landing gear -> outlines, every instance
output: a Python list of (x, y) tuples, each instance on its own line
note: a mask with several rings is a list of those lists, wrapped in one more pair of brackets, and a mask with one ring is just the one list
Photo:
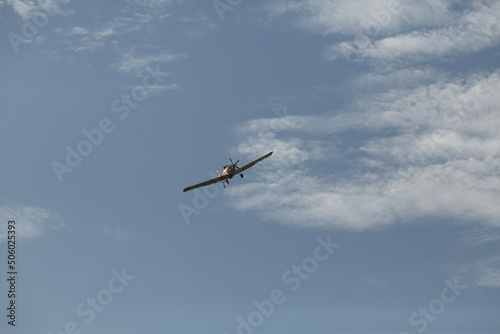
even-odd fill
[(243, 175), (243, 174), (240, 174), (241, 178), (245, 177)]

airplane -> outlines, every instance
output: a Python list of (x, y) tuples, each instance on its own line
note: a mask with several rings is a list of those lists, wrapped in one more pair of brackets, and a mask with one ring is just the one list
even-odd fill
[(237, 167), (238, 159), (234, 164), (230, 157), (231, 164), (223, 166), (222, 174), (217, 170), (218, 177), (209, 180), (186, 188), (182, 191), (184, 192), (215, 183), (221, 182), (225, 188), (225, 183), (229, 184), (229, 179), (238, 174), (240, 174), (240, 177), (243, 178), (242, 172), (247, 169), (253, 166), (257, 163), (271, 156), (274, 152), (271, 152), (258, 159), (242, 167)]

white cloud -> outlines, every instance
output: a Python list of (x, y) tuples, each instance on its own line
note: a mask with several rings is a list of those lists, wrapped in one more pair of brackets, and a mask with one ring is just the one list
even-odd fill
[(320, 116), (287, 116), (281, 119), (286, 128), (283, 132), (257, 130), (274, 120), (254, 120), (244, 124), (238, 130), (243, 138), (237, 152), (254, 157), (260, 152), (275, 151), (274, 157), (261, 166), (257, 181), (229, 189), (236, 207), (243, 210), (255, 210), (265, 218), (286, 224), (314, 227), (334, 227), (355, 230), (371, 229), (424, 217), (445, 217), (458, 221), (474, 221), (493, 226), (500, 226), (500, 207), (498, 203), (500, 192), (500, 135), (498, 131), (500, 123), (500, 76), (498, 72), (489, 75), (484, 73), (470, 75), (467, 79), (438, 77), (435, 82), (410, 89), (393, 89), (385, 93), (361, 98), (340, 113)]
[(476, 52), (497, 44), (500, 40), (500, 3), (490, 8), (484, 8), (479, 11), (467, 12), (452, 26), (447, 26), (433, 29), (429, 31), (414, 31), (371, 41), (366, 38), (347, 42), (343, 42), (333, 46), (327, 51), (327, 58), (336, 59), (340, 57), (354, 57), (362, 59), (381, 60), (391, 60), (408, 61), (408, 58), (415, 60), (424, 60), (430, 57), (437, 57)]
[(178, 2), (180, 3), (184, 1), (182, 0), (127, 0), (128, 3), (134, 4), (142, 6), (157, 7), (162, 7), (167, 5), (171, 5), (173, 3)]
[(168, 53), (164, 53), (157, 55), (148, 56), (142, 57), (136, 56), (131, 53), (126, 53), (122, 55), (122, 60), (112, 67), (116, 68), (120, 72), (130, 74), (140, 75), (144, 72), (146, 67), (155, 64), (166, 63), (171, 62), (184, 56), (179, 55), (175, 55)]
[(11, 0), (7, 0), (7, 3), (12, 6), (15, 12), (23, 18), (29, 18), (31, 15), (38, 7), (34, 1)]
[(144, 96), (140, 96), (145, 98), (156, 95), (162, 92), (170, 90), (174, 90), (178, 89), (180, 85), (178, 84), (173, 84), (169, 85), (151, 85), (146, 88), (145, 90), (143, 86), (129, 86), (130, 89), (139, 92), (143, 92)]
[(7, 232), (7, 220), (15, 220), (16, 232), (16, 237), (30, 240), (44, 236), (47, 232), (47, 231), (59, 229), (64, 226), (57, 215), (47, 210), (42, 208), (10, 203), (0, 203), (0, 220), (2, 223), (0, 226), (0, 243), (6, 240)]
[(349, 36), (364, 34), (371, 36), (383, 36), (393, 34), (403, 29), (414, 28), (425, 26), (435, 26), (444, 24), (450, 20), (450, 13), (448, 9), (451, 1), (445, 0), (411, 1), (383, 0), (361, 0), (355, 1), (343, 0), (325, 1), (317, 0), (295, 1), (283, 0), (281, 1), (274, 1), (267, 4), (267, 11), (271, 17), (280, 17), (287, 14), (291, 14), (298, 27), (317, 33), (325, 35), (338, 34)]
[(465, 5), (449, 0), (417, 1), (388, 1), (384, 0), (368, 1), (329, 1), (309, 0), (297, 2), (274, 2), (268, 6), (268, 12), (274, 16), (292, 12), (296, 15), (295, 21), (298, 26), (313, 32), (325, 35), (335, 34), (342, 40), (329, 47), (325, 54), (328, 59), (336, 59), (378, 61), (397, 61), (404, 62), (425, 60), (431, 58), (474, 52), (496, 45), (500, 42), (500, 2), (470, 2), (465, 9), (457, 10), (456, 7)]
[(151, 15), (135, 13), (128, 17), (117, 17), (104, 23), (99, 27), (88, 28), (77, 26), (67, 30), (60, 28), (53, 29), (55, 33), (61, 36), (68, 37), (68, 39), (62, 41), (70, 51), (79, 52), (93, 51), (95, 50), (116, 42), (113, 38), (117, 38), (119, 36), (142, 30), (152, 19)]
[(42, 1), (26, 0), (7, 0), (7, 4), (11, 5), (14, 11), (23, 19), (31, 19), (37, 15), (43, 14), (51, 16), (63, 14), (64, 15), (72, 11), (65, 10), (61, 9), (61, 6), (57, 0), (46, 0)]

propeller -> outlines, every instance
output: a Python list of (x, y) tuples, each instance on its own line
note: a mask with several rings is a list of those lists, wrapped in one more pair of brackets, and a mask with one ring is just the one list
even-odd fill
[(231, 158), (228, 159), (231, 161), (232, 165), (235, 165), (233, 166), (237, 167), (237, 163), (241, 160), (237, 160), (236, 162), (233, 162)]

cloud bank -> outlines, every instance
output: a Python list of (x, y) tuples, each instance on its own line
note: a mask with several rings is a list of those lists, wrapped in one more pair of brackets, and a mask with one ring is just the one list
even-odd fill
[(236, 208), (258, 212), (263, 218), (290, 225), (355, 230), (377, 229), (391, 224), (438, 218), (478, 223), (484, 226), (500, 227), (500, 134), (500, 71), (486, 72), (471, 68), (466, 75), (442, 70), (443, 59), (474, 53), (500, 44), (500, 3), (492, 1), (460, 2), (450, 0), (426, 1), (275, 1), (265, 6), (270, 19), (283, 18), (296, 28), (325, 36), (330, 44), (333, 37), (336, 41), (328, 46), (324, 54), (328, 60), (353, 62), (361, 65), (358, 75), (350, 81), (347, 87), (356, 92), (356, 98), (340, 110), (333, 110), (329, 113), (281, 117), (281, 129), (270, 126), (276, 119), (252, 119), (236, 128), (241, 140), (236, 149), (240, 154), (254, 157), (274, 149), (273, 158), (261, 166), (257, 181), (229, 189)]
[(435, 82), (410, 89), (393, 89), (384, 93), (366, 96), (354, 102), (343, 111), (324, 115), (298, 116), (287, 116), (279, 120), (285, 125), (282, 131), (259, 131), (272, 123), (273, 119), (252, 120), (239, 127), (237, 131), (244, 138), (236, 150), (241, 154), (254, 156), (258, 151), (276, 150), (273, 159), (260, 166), (259, 181), (230, 189), (236, 207), (243, 210), (255, 210), (265, 218), (287, 224), (314, 227), (333, 227), (355, 230), (374, 229), (390, 224), (428, 217), (439, 217), (462, 221), (478, 221), (487, 225), (500, 226), (500, 208), (497, 203), (500, 196), (500, 135), (497, 130), (500, 124), (500, 72), (471, 74), (465, 80), (461, 77), (437, 77)]

